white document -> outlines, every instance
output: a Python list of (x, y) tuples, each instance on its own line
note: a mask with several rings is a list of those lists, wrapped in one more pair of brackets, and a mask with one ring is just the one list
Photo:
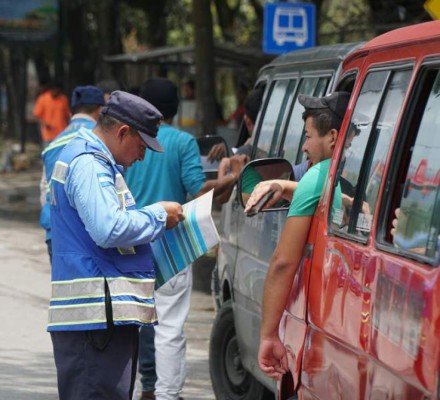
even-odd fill
[(162, 285), (173, 276), (180, 272), (187, 266), (219, 243), (219, 236), (213, 220), (211, 214), (213, 194), (213, 190), (183, 205), (183, 211), (186, 219), (173, 229), (165, 231), (164, 235), (160, 240), (150, 243), (153, 251), (156, 274), (156, 288)]

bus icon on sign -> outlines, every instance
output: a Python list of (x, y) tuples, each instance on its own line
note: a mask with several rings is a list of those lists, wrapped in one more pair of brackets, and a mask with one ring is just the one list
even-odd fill
[(281, 46), (288, 42), (292, 42), (301, 47), (308, 41), (308, 33), (307, 16), (305, 10), (300, 8), (290, 8), (276, 7), (273, 22), (273, 39), (278, 46)]

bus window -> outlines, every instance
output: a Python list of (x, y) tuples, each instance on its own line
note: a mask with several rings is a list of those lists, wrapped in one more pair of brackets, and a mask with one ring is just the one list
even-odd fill
[(257, 140), (257, 145), (255, 158), (271, 157), (275, 155), (274, 153), (279, 133), (288, 102), (295, 88), (296, 84), (296, 80), (278, 80), (273, 84), (269, 99), (264, 114)]

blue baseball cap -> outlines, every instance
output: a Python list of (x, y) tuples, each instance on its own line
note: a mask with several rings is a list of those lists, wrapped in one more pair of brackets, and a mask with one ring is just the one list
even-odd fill
[(146, 100), (132, 94), (122, 91), (114, 91), (111, 94), (107, 103), (102, 109), (102, 113), (125, 123), (134, 129), (136, 129), (143, 140), (151, 150), (158, 152), (164, 151), (156, 138), (160, 123), (163, 117), (159, 110)]
[(79, 106), (84, 105), (92, 105), (103, 106), (105, 103), (103, 93), (98, 87), (89, 85), (90, 86), (78, 86), (73, 90), (71, 100), (71, 104), (72, 110)]

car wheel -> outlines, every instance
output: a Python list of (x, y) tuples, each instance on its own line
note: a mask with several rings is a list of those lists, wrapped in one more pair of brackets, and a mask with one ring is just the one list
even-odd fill
[(209, 362), (211, 379), (214, 392), (217, 400), (274, 400), (274, 395), (270, 392), (247, 371), (242, 365), (240, 355), (234, 324), (232, 304), (230, 299), (223, 304), (218, 313), (214, 322), (211, 335), (210, 344)]

